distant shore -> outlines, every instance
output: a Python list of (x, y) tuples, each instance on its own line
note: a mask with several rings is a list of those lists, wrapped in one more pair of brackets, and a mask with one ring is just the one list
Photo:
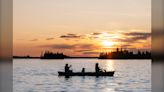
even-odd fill
[(13, 56), (13, 58), (18, 59), (40, 59), (40, 57), (35, 57), (23, 56)]
[[(41, 59), (41, 57), (34, 57), (20, 56), (13, 56), (14, 59)], [(100, 59), (99, 57), (68, 57), (66, 58), (62, 58), (65, 59)], [(144, 59), (142, 58), (107, 58), (110, 59)], [(146, 59), (152, 59), (150, 58), (143, 58)], [(106, 60), (104, 59), (102, 59), (102, 60)], [(51, 59), (46, 59), (49, 60)], [(54, 59), (55, 59), (55, 58), (54, 57)]]
[[(41, 59), (41, 57), (33, 57), (27, 56), (29, 57), (25, 56), (13, 56), (13, 58), (20, 59)], [(86, 59), (92, 58), (90, 59), (95, 58), (99, 59), (97, 58), (99, 57), (68, 57), (66, 58), (62, 58), (64, 59), (68, 59), (81, 58), (88, 58)], [(55, 59), (54, 57), (53, 59)], [(58, 59), (57, 57), (56, 59)]]

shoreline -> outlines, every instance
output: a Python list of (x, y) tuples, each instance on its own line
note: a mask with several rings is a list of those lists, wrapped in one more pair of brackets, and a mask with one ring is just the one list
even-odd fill
[(25, 57), (13, 57), (13, 59), (35, 59), (48, 60), (58, 60), (71, 59), (92, 59), (105, 60), (137, 60), (135, 59), (140, 60), (146, 60), (151, 59), (152, 61), (152, 58), (114, 58), (104, 59), (100, 59), (97, 57), (73, 57), (60, 59), (42, 59), (39, 57), (27, 57), (29, 58)]

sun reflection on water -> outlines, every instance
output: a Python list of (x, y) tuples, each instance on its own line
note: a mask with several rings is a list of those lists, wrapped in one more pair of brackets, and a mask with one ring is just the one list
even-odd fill
[(115, 70), (114, 67), (114, 61), (112, 60), (108, 60), (105, 62), (105, 66), (104, 66), (107, 71), (114, 71)]

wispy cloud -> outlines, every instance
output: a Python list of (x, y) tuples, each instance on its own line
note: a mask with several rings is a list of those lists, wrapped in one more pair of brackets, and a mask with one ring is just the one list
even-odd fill
[(38, 39), (31, 39), (33, 40), (28, 40), (31, 41), (38, 41)]
[(78, 50), (75, 50), (75, 52), (85, 52), (92, 51), (92, 49), (82, 49)]
[(97, 48), (100, 47), (94, 44), (71, 44), (73, 45), (67, 44), (54, 44), (50, 45), (43, 45), (38, 47), (44, 47), (56, 49), (84, 49), (88, 48), (89, 49)]
[(72, 52), (78, 54), (76, 53), (80, 54), (84, 54), (83, 55), (85, 54), (90, 55), (88, 54), (93, 55), (98, 55), (99, 52), (95, 51), (96, 50), (101, 48), (101, 47), (95, 44), (53, 44), (49, 45), (44, 45), (38, 46), (42, 48), (47, 48), (57, 50), (62, 50), (60, 51), (65, 50), (66, 51), (67, 50), (71, 50)]
[(69, 33), (65, 35), (61, 35), (60, 38), (71, 39), (69, 38), (73, 39), (77, 39), (78, 37), (78, 39), (84, 37), (82, 35), (74, 34)]
[(46, 40), (53, 40), (55, 38), (50, 37), (52, 38), (46, 38)]
[(54, 44), (50, 45), (43, 45), (38, 47), (43, 47), (55, 49), (71, 49), (75, 47), (75, 45), (63, 44)]
[(125, 33), (123, 34), (127, 35), (140, 36), (151, 36), (151, 33), (147, 33), (139, 32), (128, 32), (130, 33)]
[(91, 34), (94, 35), (98, 35), (103, 34), (99, 32), (95, 32)]
[(100, 37), (97, 37), (103, 33), (97, 32), (93, 32), (95, 33), (87, 34), (82, 34), (78, 35), (80, 34), (75, 34), (69, 33), (65, 35), (61, 35), (60, 38), (63, 38), (68, 40), (69, 39), (96, 39)]
[(131, 43), (136, 42), (142, 40), (142, 41), (146, 40), (151, 37), (151, 33), (137, 32), (124, 32), (126, 31), (119, 32), (115, 31), (117, 32), (96, 32), (88, 34), (78, 35), (79, 34), (74, 34), (68, 33), (70, 34), (60, 36), (60, 38), (71, 39), (77, 39), (79, 40), (84, 39), (97, 40), (95, 39), (100, 40), (106, 40), (115, 41), (122, 42)]
[(122, 42), (128, 42), (126, 43), (136, 42), (140, 40), (145, 40), (149, 38), (150, 36), (151, 38), (151, 33), (147, 33), (135, 32), (131, 32), (129, 33), (124, 33), (122, 34), (126, 37), (124, 38), (119, 38), (118, 40)]
[(96, 55), (100, 54), (100, 52), (96, 52), (92, 51), (93, 52), (83, 52), (83, 54), (90, 54), (88, 55), (92, 54), (95, 54)]

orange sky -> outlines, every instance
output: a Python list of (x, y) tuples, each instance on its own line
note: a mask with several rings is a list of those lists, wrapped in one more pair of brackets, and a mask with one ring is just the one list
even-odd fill
[(150, 51), (151, 45), (151, 0), (102, 0), (104, 1), (96, 0), (14, 0), (13, 17), (13, 26), (14, 32), (13, 30), (14, 37), (13, 42), (14, 55), (19, 55), (23, 56), (24, 55), (39, 56), (41, 52), (46, 50), (50, 50), (54, 52), (63, 52), (68, 55), (73, 56), (97, 56), (99, 52), (104, 51), (108, 51), (112, 50), (117, 47), (128, 48), (132, 50), (141, 49), (149, 49)]

